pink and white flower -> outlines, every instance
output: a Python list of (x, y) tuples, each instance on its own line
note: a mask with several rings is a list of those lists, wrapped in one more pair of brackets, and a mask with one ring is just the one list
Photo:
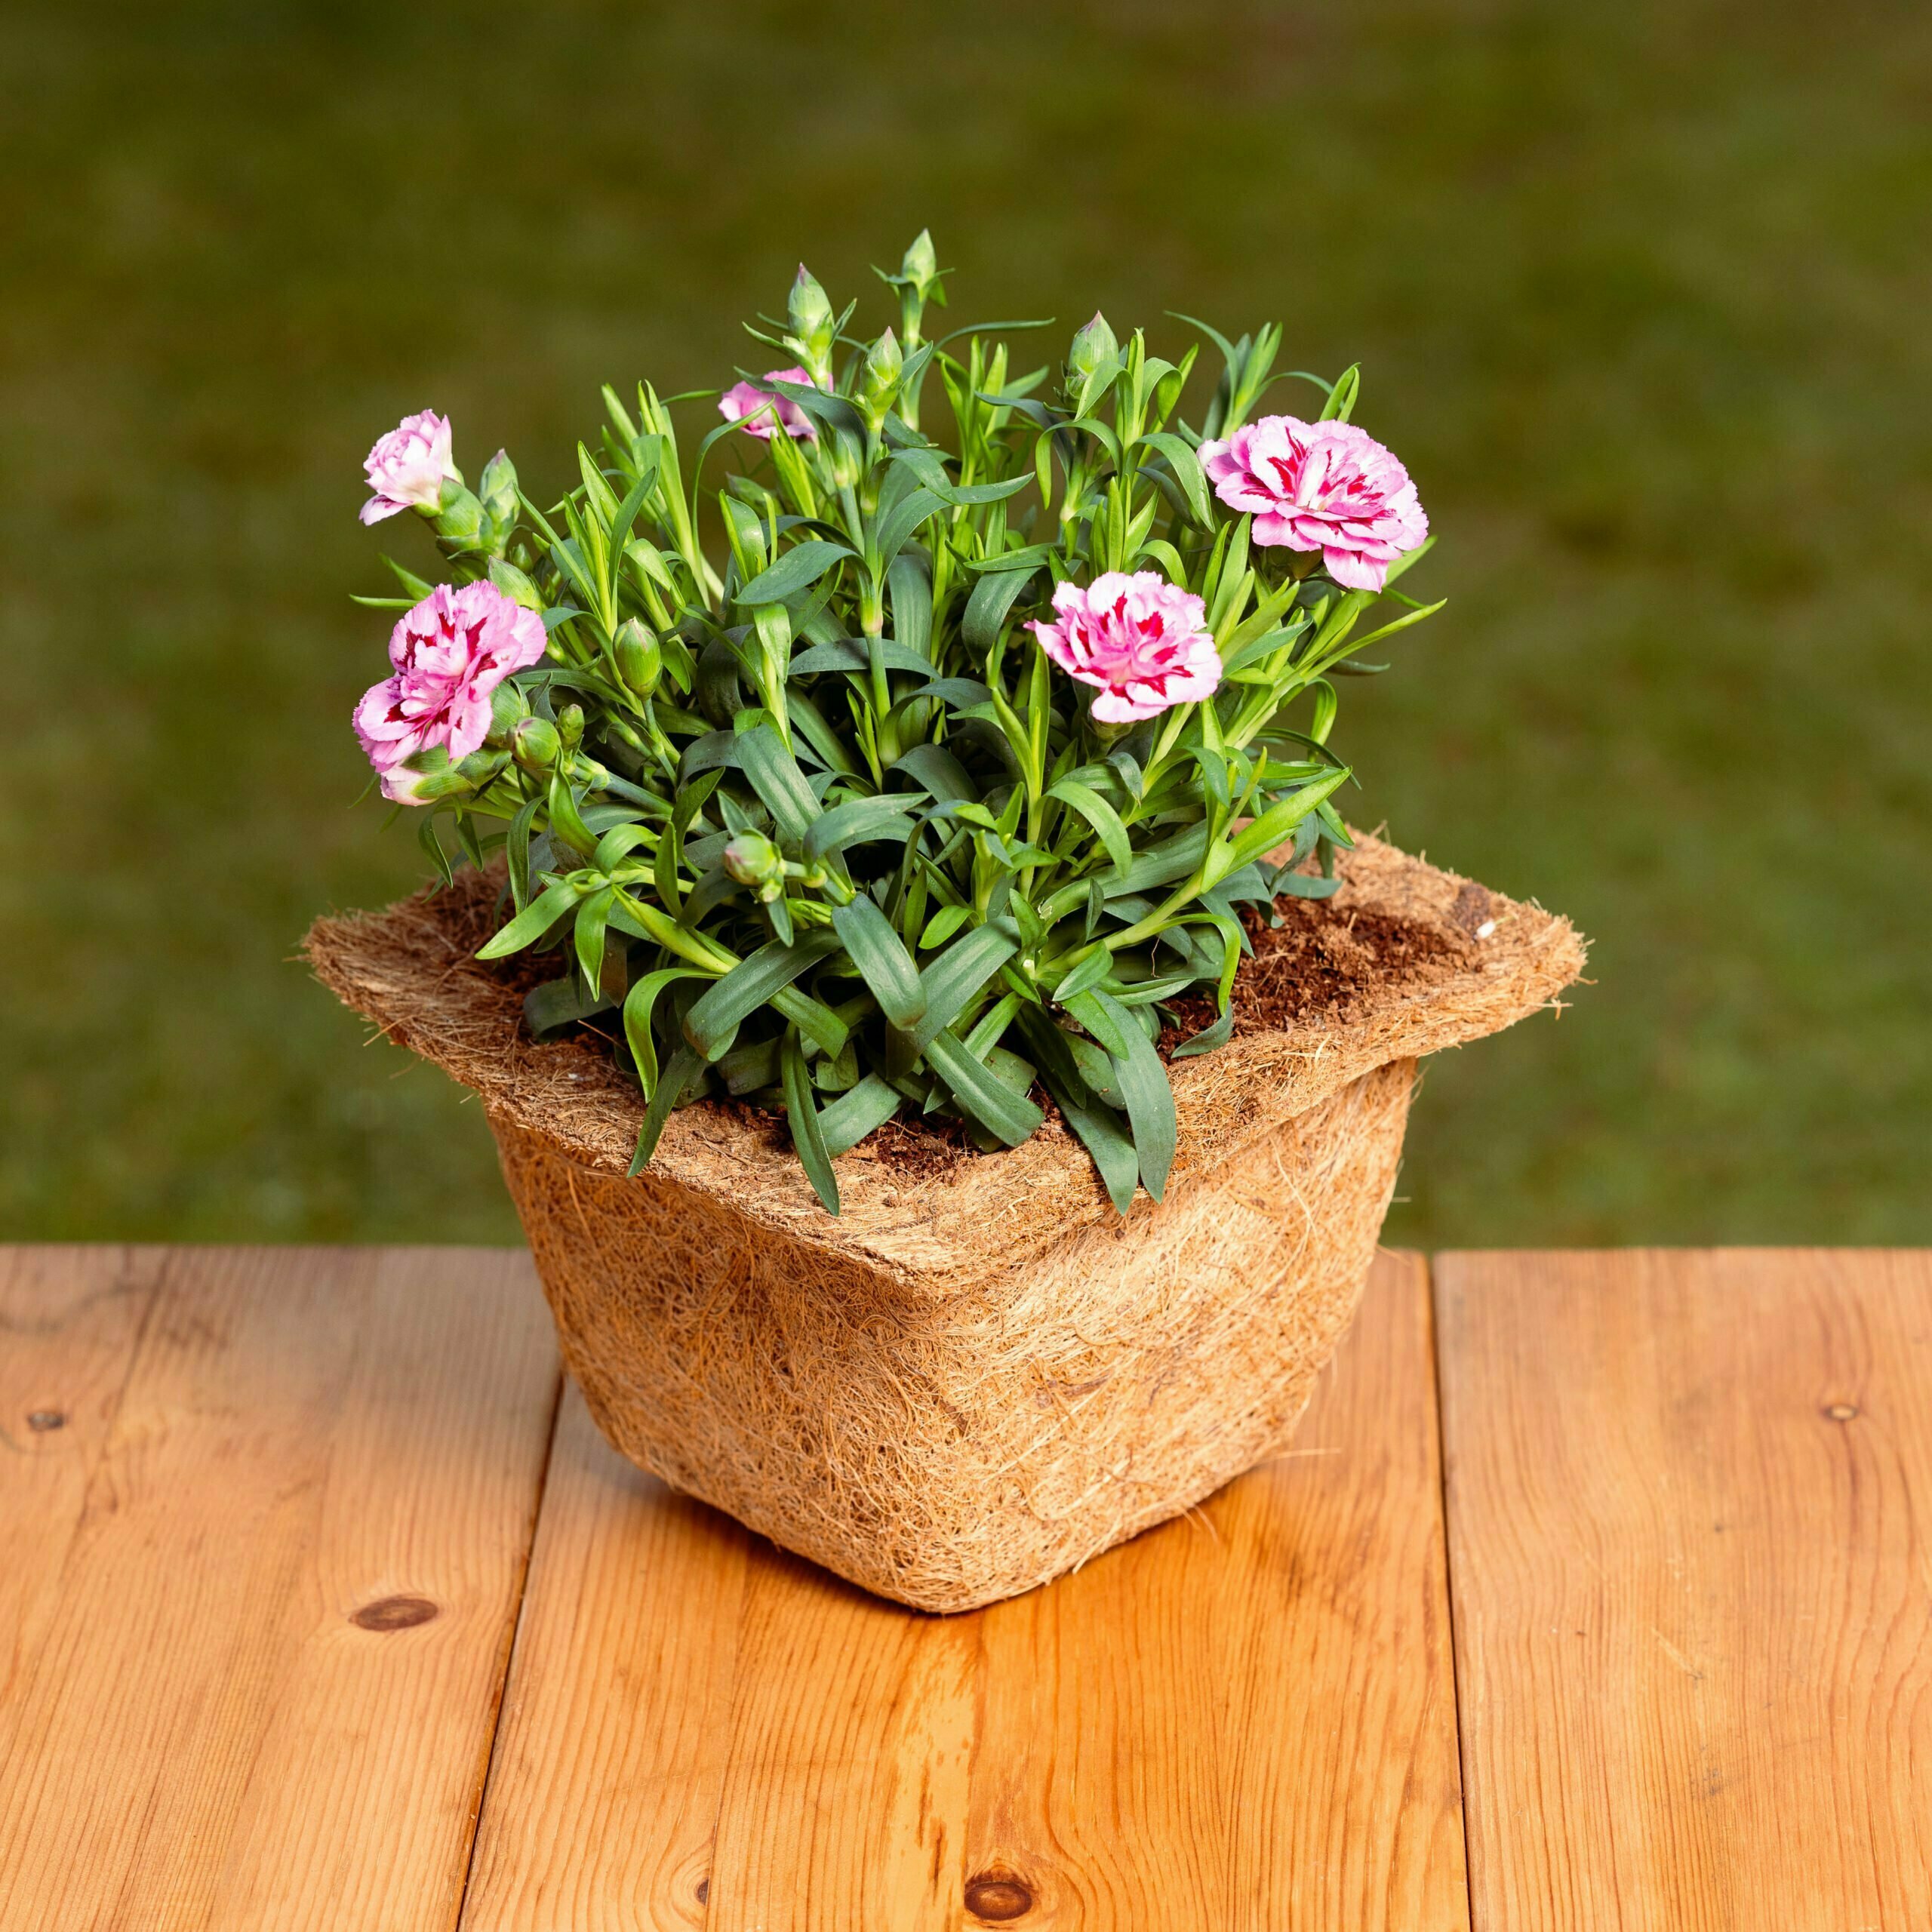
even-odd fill
[(371, 449), (364, 466), (372, 495), (359, 511), (363, 524), (371, 525), (410, 508), (433, 512), (438, 507), (443, 480), (459, 477), (452, 460), (452, 432), (449, 421), (429, 410), (404, 418), (395, 429), (381, 437)]
[(397, 802), (414, 803), (420, 771), (409, 761), (440, 749), (454, 764), (480, 749), (491, 726), (491, 696), (506, 675), (537, 663), (544, 655), (547, 636), (540, 617), (513, 601), (485, 580), (458, 587), (439, 586), (405, 615), (394, 627), (389, 648), (395, 675), (369, 689), (356, 708), (352, 720), (358, 740), (379, 774), (385, 796)]
[(1345, 588), (1380, 591), (1386, 584), (1389, 565), (1424, 542), (1429, 523), (1405, 468), (1391, 451), (1354, 424), (1334, 420), (1310, 423), (1291, 416), (1273, 416), (1241, 428), (1226, 441), (1203, 442), (1199, 451), (1202, 466), (1222, 502), (1236, 511), (1253, 512), (1252, 538), (1258, 544), (1321, 552), (1330, 577)]
[[(736, 423), (747, 434), (761, 441), (768, 441), (773, 434), (774, 413), (778, 423), (793, 439), (816, 441), (817, 432), (811, 420), (795, 401), (774, 392), (766, 391), (747, 381), (740, 381), (724, 393), (718, 403), (720, 412), (728, 422)], [(795, 366), (766, 372), (764, 380), (786, 382), (806, 386), (818, 386), (806, 369)]]
[(1102, 722), (1119, 723), (1149, 718), (1177, 703), (1204, 699), (1215, 691), (1223, 672), (1214, 638), (1205, 629), (1202, 598), (1177, 588), (1154, 571), (1103, 573), (1087, 587), (1063, 581), (1054, 591), (1054, 622), (1033, 621), (1029, 626), (1050, 658), (1075, 678), (1100, 688), (1091, 715)]

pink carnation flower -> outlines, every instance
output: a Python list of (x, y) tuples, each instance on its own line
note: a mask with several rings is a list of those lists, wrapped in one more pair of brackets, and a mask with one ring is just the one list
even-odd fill
[(372, 494), (358, 513), (364, 525), (371, 525), (409, 508), (434, 511), (438, 506), (443, 480), (458, 475), (452, 460), (452, 434), (449, 422), (431, 411), (404, 418), (397, 428), (377, 441), (365, 461), (365, 471)]
[(394, 627), (389, 648), (395, 675), (369, 689), (356, 708), (352, 721), (358, 741), (380, 777), (384, 796), (398, 802), (418, 802), (414, 790), (420, 774), (408, 761), (440, 748), (454, 764), (480, 749), (491, 728), (492, 694), (506, 675), (537, 663), (544, 655), (547, 637), (540, 617), (509, 599), (486, 580), (456, 588), (441, 585), (405, 615)]
[(1354, 424), (1333, 420), (1309, 424), (1291, 416), (1275, 416), (1241, 428), (1226, 441), (1204, 442), (1198, 451), (1204, 469), (1223, 502), (1237, 511), (1253, 512), (1252, 537), (1258, 544), (1321, 552), (1330, 577), (1346, 588), (1380, 591), (1385, 586), (1389, 564), (1423, 543), (1429, 524), (1406, 469), (1392, 453)]
[(1204, 608), (1201, 598), (1179, 589), (1153, 571), (1103, 573), (1087, 587), (1063, 581), (1054, 591), (1054, 623), (1034, 620), (1029, 626), (1051, 660), (1076, 679), (1100, 688), (1091, 708), (1094, 718), (1104, 722), (1125, 722), (1150, 718), (1175, 704), (1209, 697), (1218, 685), (1223, 668), (1214, 640), (1204, 627)]
[[(773, 432), (773, 414), (792, 438), (816, 441), (817, 432), (811, 419), (795, 401), (742, 380), (721, 396), (718, 408), (725, 420), (739, 425), (747, 435), (768, 441)], [(765, 379), (814, 387), (809, 372), (800, 367), (792, 367), (766, 372)]]

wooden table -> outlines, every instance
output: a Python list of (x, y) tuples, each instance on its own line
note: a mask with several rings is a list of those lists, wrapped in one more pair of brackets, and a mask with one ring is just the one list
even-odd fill
[(1137, 1932), (1671, 1927), (1775, 1932), (1924, 1932), (1932, 1925), (1932, 1254), (1820, 1251), (1388, 1256), (1291, 1454), (1062, 1583), (977, 1614), (937, 1620), (872, 1600), (636, 1473), (606, 1449), (566, 1389), (526, 1257), (514, 1251), (35, 1249), (0, 1251), (0, 1924), (7, 1932), (606, 1930), (1122, 1927)]

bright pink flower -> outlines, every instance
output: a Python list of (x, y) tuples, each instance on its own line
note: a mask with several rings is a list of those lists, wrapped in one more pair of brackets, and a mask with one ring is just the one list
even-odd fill
[(398, 802), (417, 802), (414, 789), (419, 774), (406, 764), (417, 755), (441, 749), (453, 764), (480, 749), (491, 727), (492, 694), (506, 675), (537, 663), (545, 654), (546, 635), (541, 617), (509, 599), (486, 580), (459, 587), (439, 586), (397, 622), (389, 647), (395, 675), (369, 689), (355, 709), (352, 724), (363, 749), (380, 776), (384, 795)]
[(452, 460), (452, 436), (450, 423), (432, 411), (426, 411), (402, 420), (397, 429), (378, 439), (365, 461), (365, 470), (372, 495), (359, 511), (361, 521), (368, 525), (409, 508), (435, 510), (438, 506), (443, 480), (457, 476)]
[(1254, 512), (1251, 534), (1257, 544), (1321, 552), (1329, 576), (1346, 588), (1377, 590), (1384, 588), (1390, 563), (1423, 543), (1429, 524), (1406, 469), (1392, 453), (1355, 425), (1336, 420), (1310, 423), (1289, 416), (1275, 416), (1240, 428), (1226, 441), (1204, 442), (1198, 451), (1204, 469), (1223, 502), (1237, 511)]
[(1072, 677), (1100, 688), (1091, 714), (1102, 722), (1124, 722), (1149, 718), (1175, 704), (1208, 697), (1217, 687), (1223, 667), (1213, 638), (1204, 627), (1203, 600), (1174, 586), (1154, 571), (1134, 573), (1104, 572), (1087, 587), (1063, 581), (1053, 593), (1056, 622), (1034, 621), (1030, 626), (1049, 657)]
[[(790, 438), (816, 441), (817, 432), (811, 420), (795, 401), (742, 380), (721, 396), (718, 408), (725, 420), (738, 424), (747, 435), (768, 441), (773, 432), (773, 412)], [(810, 373), (802, 368), (793, 367), (765, 372), (765, 381), (780, 381), (814, 387)]]

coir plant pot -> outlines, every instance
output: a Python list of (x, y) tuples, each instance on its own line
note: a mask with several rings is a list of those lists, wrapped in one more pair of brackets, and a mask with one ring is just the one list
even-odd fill
[(321, 920), (308, 940), (315, 971), (343, 1001), (480, 1094), (556, 1321), (565, 1359), (605, 1435), (636, 1463), (869, 1589), (931, 1611), (961, 1611), (1023, 1591), (1194, 1505), (1232, 1477), (1282, 1449), (1357, 1305), (1395, 1180), (1417, 1062), (1548, 1006), (1582, 968), (1583, 947), (1569, 924), (1364, 838), (1342, 858), (1343, 889), (1324, 903), (1281, 900), (1286, 934), (1263, 931), (1237, 984), (1235, 1037), (1219, 1051), (1173, 1062), (1180, 1149), (1165, 1200), (1115, 1212), (1083, 1149), (1058, 1123), (995, 1155), (865, 1143), (838, 1161), (843, 1214), (826, 1214), (773, 1122), (745, 1109), (705, 1102), (675, 1114), (648, 1169), (625, 1178), (645, 1103), (598, 1041), (534, 1044), (523, 1029), (519, 986), (472, 957), (497, 920), (498, 882), (476, 872), (380, 913)]

